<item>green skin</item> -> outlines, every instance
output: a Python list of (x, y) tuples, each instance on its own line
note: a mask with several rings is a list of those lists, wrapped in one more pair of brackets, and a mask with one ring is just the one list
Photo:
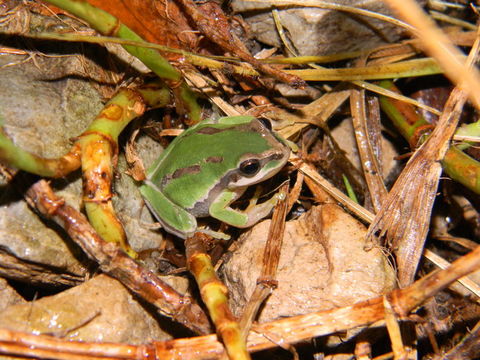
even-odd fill
[(216, 120), (205, 120), (188, 129), (176, 138), (147, 171), (147, 178), (140, 190), (150, 208), (167, 231), (182, 238), (186, 238), (198, 231), (196, 217), (210, 216), (236, 227), (243, 228), (251, 226), (269, 214), (281, 195), (276, 194), (269, 200), (261, 204), (252, 203), (246, 210), (242, 211), (231, 208), (230, 204), (240, 197), (249, 186), (258, 183), (271, 177), (281, 170), (289, 158), (290, 150), (284, 141), (255, 118), (250, 116), (222, 117)]

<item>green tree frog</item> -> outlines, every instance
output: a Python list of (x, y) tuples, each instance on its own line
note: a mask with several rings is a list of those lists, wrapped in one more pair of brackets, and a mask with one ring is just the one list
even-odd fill
[(207, 119), (193, 126), (174, 139), (147, 171), (146, 178), (140, 190), (148, 206), (158, 219), (165, 230), (182, 238), (191, 237), (197, 230), (197, 217), (211, 216), (235, 227), (244, 228), (249, 227), (268, 215), (277, 202), (280, 195), (276, 194), (271, 198), (260, 204), (253, 203), (242, 211), (229, 206), (244, 193), (248, 186), (258, 183), (271, 177), (281, 170), (289, 158), (290, 150), (285, 141), (273, 132), (269, 123), (250, 116), (221, 117), (216, 120)]

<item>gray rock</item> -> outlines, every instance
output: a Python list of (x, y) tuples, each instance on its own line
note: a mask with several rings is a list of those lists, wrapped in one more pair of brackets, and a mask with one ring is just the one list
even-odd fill
[[(123, 155), (119, 158), (118, 171), (118, 176), (115, 183), (116, 195), (113, 199), (114, 206), (121, 221), (124, 226), (130, 245), (137, 251), (139, 251), (156, 248), (160, 248), (163, 242), (163, 236), (156, 228), (157, 221), (149, 211), (138, 189), (139, 184), (125, 173), (127, 166)], [(163, 149), (159, 143), (146, 136), (142, 136), (138, 138), (137, 147), (138, 154), (144, 163), (145, 169), (157, 157), (158, 157)]]
[[(395, 283), (392, 270), (380, 249), (364, 250), (364, 239), (366, 228), (337, 205), (328, 204), (321, 206), (316, 206), (297, 220), (287, 222), (276, 279), (279, 285), (267, 300), (258, 320), (264, 322), (280, 318), (345, 306), (384, 294), (393, 288)], [(239, 241), (239, 246), (222, 268), (222, 273), (231, 295), (231, 307), (239, 316), (254, 289), (262, 267), (264, 242), (267, 237), (270, 219), (254, 227), (251, 232), (243, 235)]]
[[(367, 17), (334, 10), (296, 6), (289, 8), (277, 7), (281, 23), (292, 45), (299, 55), (324, 55), (342, 52), (373, 48), (379, 45), (395, 41), (403, 30), (389, 23)], [(251, 28), (251, 32), (254, 38), (268, 45), (280, 48), (284, 46), (276, 29), (270, 7), (268, 3), (252, 2), (241, 0), (232, 0), (231, 5), (234, 11), (241, 13)], [(382, 1), (368, 0), (336, 0), (333, 3), (364, 9), (391, 16), (391, 12)]]
[[(52, 158), (60, 156), (67, 152), (72, 145), (71, 138), (80, 134), (103, 106), (100, 97), (96, 90), (84, 80), (76, 79), (66, 79), (55, 81), (44, 80), (43, 74), (51, 67), (66, 68), (66, 64), (61, 65), (59, 61), (66, 62), (69, 58), (44, 58), (23, 62), (24, 56), (2, 56), (0, 60), (0, 112), (4, 121), (5, 131), (17, 145), (37, 155)], [(0, 217), (0, 246), (1, 252), (0, 275), (34, 283), (45, 283), (51, 285), (73, 285), (81, 281), (87, 272), (78, 258), (79, 252), (58, 228), (49, 226), (28, 207), (16, 189), (10, 185), (5, 185), (1, 188)], [(69, 204), (79, 208), (81, 203), (81, 181), (79, 173), (54, 182), (61, 190), (58, 195), (65, 197)]]
[(42, 334), (52, 334), (67, 339), (74, 340), (108, 342), (119, 342), (133, 344), (144, 344), (154, 340), (166, 340), (172, 338), (162, 330), (156, 319), (117, 281), (105, 275), (100, 275), (83, 284), (55, 295), (46, 297), (24, 304), (12, 305), (0, 313), (0, 327), (20, 331)]
[(4, 278), (0, 278), (0, 312), (1, 312), (10, 306), (17, 304), (21, 304), (26, 302), (21, 295), (18, 294), (8, 283)]

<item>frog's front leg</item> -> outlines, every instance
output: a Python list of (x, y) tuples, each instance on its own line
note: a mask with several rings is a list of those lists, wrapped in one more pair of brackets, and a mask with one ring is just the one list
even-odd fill
[(147, 205), (152, 211), (165, 229), (171, 233), (176, 235), (182, 238), (186, 238), (193, 235), (197, 229), (197, 222), (195, 217), (173, 202), (169, 199), (159, 190), (157, 186), (148, 180), (146, 180), (144, 184), (140, 187), (140, 192), (146, 201)]
[(210, 206), (209, 211), (211, 216), (228, 224), (240, 228), (246, 228), (252, 226), (262, 219), (269, 215), (273, 208), (281, 198), (283, 194), (277, 193), (268, 200), (260, 204), (252, 203), (243, 211), (231, 208), (230, 204), (241, 196), (245, 189), (243, 188), (233, 190), (229, 190), (227, 189), (220, 193)]

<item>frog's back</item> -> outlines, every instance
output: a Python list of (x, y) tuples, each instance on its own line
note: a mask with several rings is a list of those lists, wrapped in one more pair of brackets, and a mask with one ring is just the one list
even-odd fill
[(210, 121), (204, 121), (187, 130), (174, 140), (148, 172), (148, 179), (173, 202), (185, 209), (191, 209), (195, 204), (209, 196), (211, 190), (233, 170), (237, 168), (242, 158), (247, 154), (259, 154), (269, 149), (270, 145), (262, 134), (251, 129), (252, 117), (245, 120), (240, 119), (234, 123), (217, 123)]

